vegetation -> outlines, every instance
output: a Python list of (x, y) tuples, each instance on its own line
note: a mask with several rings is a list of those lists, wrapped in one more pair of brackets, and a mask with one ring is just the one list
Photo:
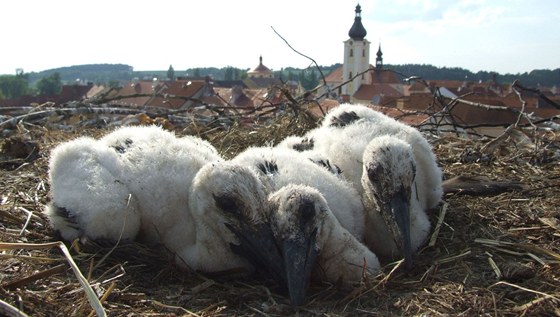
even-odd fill
[(28, 81), (28, 74), (19, 73), (16, 75), (0, 75), (0, 99), (9, 99), (18, 98), (22, 96), (30, 94), (31, 92)]
[(524, 84), (530, 86), (544, 86), (551, 87), (555, 85), (560, 85), (560, 68), (552, 70), (534, 70), (529, 72), (514, 74), (501, 74), (493, 72), (481, 71), (474, 73), (465, 69), (456, 67), (452, 68), (443, 67), (441, 68), (430, 65), (408, 64), (403, 65), (385, 65), (385, 68), (391, 69), (401, 73), (407, 76), (420, 76), (425, 79), (430, 80), (465, 80), (478, 82), (479, 81), (483, 82), (493, 80), (494, 75), (497, 83), (512, 83), (516, 80), (520, 80)]
[(29, 73), (29, 82), (31, 86), (35, 85), (40, 79), (50, 76), (56, 73), (60, 73), (60, 78), (63, 83), (73, 83), (77, 81), (86, 82), (91, 82), (97, 84), (105, 84), (112, 80), (121, 81), (129, 81), (133, 76), (133, 67), (128, 65), (120, 64), (88, 64), (86, 65), (81, 65), (64, 67), (46, 70), (41, 72), (35, 72)]
[(224, 78), (223, 79), (227, 81), (236, 80), (241, 80), (247, 77), (247, 72), (244, 70), (237, 68), (229, 66), (225, 68)]
[(57, 71), (51, 75), (43, 78), (38, 81), (36, 86), (39, 94), (40, 95), (46, 96), (59, 94), (62, 88), (62, 84), (60, 75)]

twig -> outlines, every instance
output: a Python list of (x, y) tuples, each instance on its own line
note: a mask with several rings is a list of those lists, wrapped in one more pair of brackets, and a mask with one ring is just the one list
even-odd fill
[(446, 201), (441, 208), (437, 223), (431, 237), (428, 245), (431, 247), (435, 246), (437, 238), (445, 217), (449, 205)]
[(491, 288), (500, 285), (504, 285), (512, 287), (528, 292), (544, 296), (546, 298), (550, 298), (555, 300), (556, 301), (560, 302), (560, 298), (557, 297), (543, 292), (538, 291), (523, 287), (518, 285), (503, 281), (500, 281), (488, 287)]
[(283, 37), (271, 26), (271, 27), (275, 34), (279, 36), (287, 45), (288, 47), (298, 54), (308, 59), (314, 63), (320, 74), (322, 78), (323, 82), (325, 86), (327, 85), (325, 77), (320, 68), (320, 67), (314, 59), (298, 51), (291, 46), (287, 40)]
[(30, 222), (31, 219), (33, 215), (33, 212), (26, 209), (22, 207), (20, 207), (18, 208), (26, 213), (27, 213), (27, 218), (25, 223), (21, 230), (19, 235), (22, 236), (24, 235), (27, 227)]
[(501, 241), (486, 239), (479, 238), (474, 240), (476, 243), (480, 243), (488, 246), (505, 247), (517, 248), (527, 252), (530, 256), (530, 252), (532, 252), (546, 255), (550, 257), (559, 262), (560, 262), (560, 254), (553, 252), (553, 251), (542, 248), (535, 245), (525, 244), (518, 244), (509, 242)]
[(109, 256), (109, 255), (113, 253), (120, 243), (127, 221), (127, 216), (129, 212), (128, 207), (129, 209), (131, 198), (132, 200), (132, 194), (129, 194), (127, 200), (127, 206), (126, 204), (127, 209), (124, 214), (123, 221), (120, 233), (118, 238), (116, 242), (113, 246), (98, 262), (93, 268), (92, 270), (94, 270), (98, 268)]
[[(113, 281), (104, 293), (102, 297), (100, 299), (100, 303), (104, 303), (111, 293), (116, 286), (116, 282)], [(88, 316), (88, 317), (92, 317), (94, 315), (95, 311), (92, 310)]]
[(23, 312), (15, 307), (0, 299), (0, 315), (8, 317), (28, 317), (28, 315)]
[(189, 315), (190, 316), (201, 317), (201, 315), (199, 315), (182, 307), (178, 306), (167, 305), (160, 302), (156, 300), (151, 300), (150, 302), (156, 306), (166, 309), (177, 310), (181, 311)]
[(502, 277), (502, 273), (501, 271), (494, 260), (493, 261), (493, 257), (490, 253), (486, 252), (487, 256), (488, 254), (488, 259), (489, 263), (493, 270), (496, 275), (496, 278), (499, 279)]
[(41, 271), (24, 278), (18, 280), (3, 284), (1, 288), (12, 289), (28, 284), (46, 277), (48, 277), (65, 271), (66, 267), (63, 263), (59, 265), (54, 267), (46, 270)]
[(57, 242), (38, 244), (16, 243), (0, 243), (0, 249), (8, 250), (23, 249), (29, 250), (32, 249), (50, 249), (58, 247), (63, 253), (66, 258), (79, 282), (82, 286), (91, 305), (95, 310), (98, 316), (103, 317), (107, 316), (96, 294), (80, 271), (66, 247), (63, 242)]
[(555, 102), (550, 99), (539, 90), (540, 89), (524, 87), (517, 79), (513, 84), (513, 87), (524, 91), (528, 91), (536, 94), (542, 99), (552, 106), (557, 109), (560, 109), (560, 104), (559, 104)]

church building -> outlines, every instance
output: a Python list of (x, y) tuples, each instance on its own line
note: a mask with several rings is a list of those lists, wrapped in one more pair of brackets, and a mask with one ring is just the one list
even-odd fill
[(371, 103), (379, 105), (385, 100), (397, 98), (403, 96), (403, 84), (396, 74), (390, 71), (383, 69), (383, 55), (380, 44), (376, 54), (375, 66), (370, 64), (370, 43), (366, 38), (367, 32), (362, 23), (361, 10), (361, 6), (358, 4), (355, 9), (355, 14), (354, 21), (348, 33), (349, 37), (344, 43), (344, 50), (343, 65), (329, 74), (326, 79), (328, 85), (335, 96), (347, 102), (356, 102)]

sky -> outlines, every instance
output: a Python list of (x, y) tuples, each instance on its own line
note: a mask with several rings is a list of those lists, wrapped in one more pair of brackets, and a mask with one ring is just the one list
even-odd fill
[[(101, 63), (120, 63), (133, 66), (135, 70), (167, 70), (171, 64), (177, 73), (188, 68), (231, 66), (246, 69), (256, 67), (262, 54), (264, 65), (276, 71), (284, 67), (304, 68), (312, 65), (310, 60), (294, 52), (274, 30), (279, 34), (297, 51), (312, 58), (321, 66), (343, 62), (343, 42), (349, 38), (348, 32), (354, 21), (356, 1), (342, 0), (203, 0), (195, 1), (163, 0), (156, 1), (102, 0), (91, 1), (69, 0), (19, 0), (0, 2), (0, 74), (15, 74), (17, 67), (29, 72), (74, 65)], [(460, 67), (476, 72), (481, 70), (515, 74), (538, 69), (560, 69), (560, 0), (369, 0), (361, 1), (362, 21), (372, 48), (370, 62), (374, 64), (378, 44), (382, 47), (384, 64), (429, 64), (439, 67)]]

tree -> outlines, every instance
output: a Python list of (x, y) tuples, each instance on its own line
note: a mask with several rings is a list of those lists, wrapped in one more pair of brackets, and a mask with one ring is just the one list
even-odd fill
[(60, 75), (57, 71), (51, 75), (47, 77), (45, 77), (38, 81), (36, 85), (38, 92), (39, 90), (39, 95), (54, 95), (59, 94), (62, 88), (62, 84)]
[(173, 65), (170, 65), (168, 70), (167, 73), (167, 78), (172, 81), (176, 80), (175, 79), (175, 72), (172, 66)]
[(30, 90), (28, 82), (28, 74), (19, 73), (16, 75), (0, 75), (0, 93), (4, 98), (11, 99), (18, 98), (22, 96), (30, 94)]
[(233, 67), (229, 66), (225, 68), (224, 80), (229, 81), (233, 80), (234, 78), (234, 71)]
[(121, 85), (120, 84), (118, 80), (110, 80), (107, 85), (109, 86), (107, 87), (113, 88), (117, 88)]

